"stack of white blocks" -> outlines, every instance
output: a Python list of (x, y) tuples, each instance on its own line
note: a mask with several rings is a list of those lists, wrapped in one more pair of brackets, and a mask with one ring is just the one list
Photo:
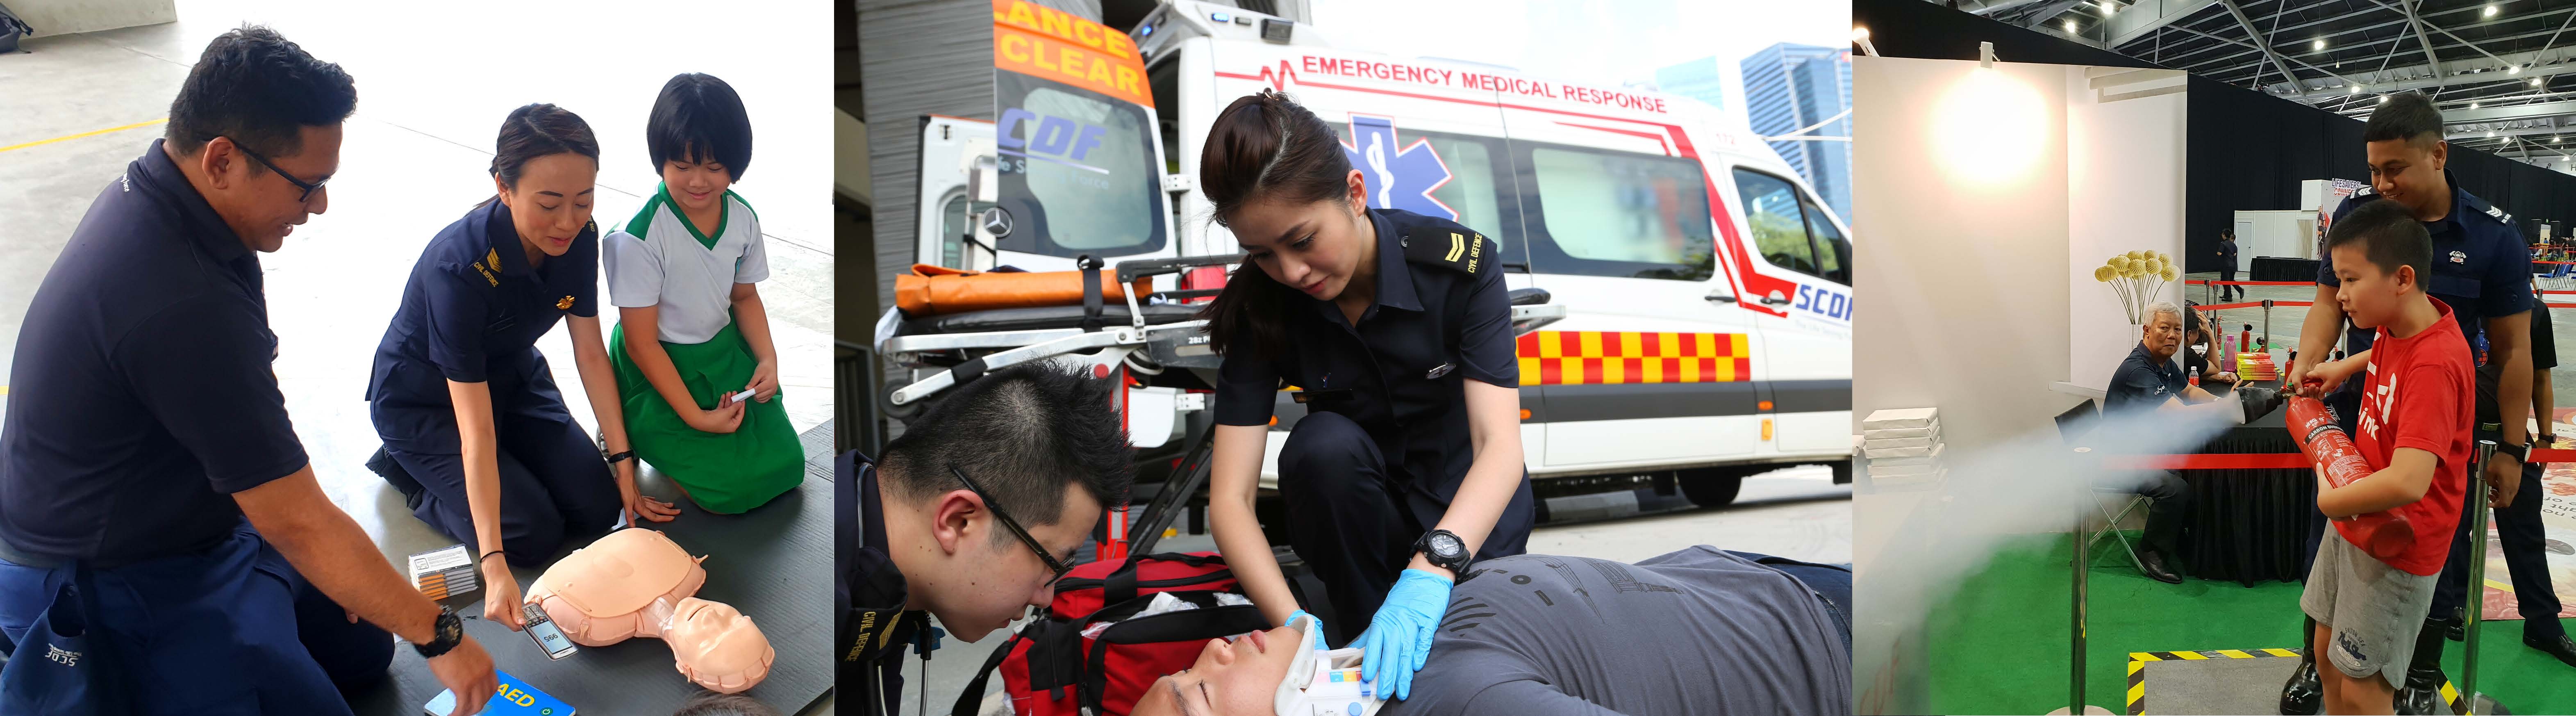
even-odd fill
[(1862, 452), (1868, 460), (1868, 472), (1872, 483), (1882, 486), (1928, 485), (1937, 483), (1945, 476), (1940, 461), (1943, 446), (1940, 439), (1937, 408), (1913, 408), (1909, 409), (1885, 409), (1874, 411), (1863, 421)]

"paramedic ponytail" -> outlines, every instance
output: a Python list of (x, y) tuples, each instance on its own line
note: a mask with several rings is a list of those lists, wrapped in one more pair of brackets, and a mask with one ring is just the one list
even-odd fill
[[(498, 135), (489, 171), (504, 186), (515, 189), (525, 165), (536, 158), (563, 153), (574, 153), (590, 158), (596, 163), (600, 155), (599, 146), (589, 125), (577, 115), (554, 104), (536, 103), (515, 108), (508, 116)], [(492, 203), (495, 199), (485, 199), (484, 206)]]
[[(1347, 176), (1352, 169), (1336, 134), (1324, 121), (1280, 92), (1268, 89), (1235, 100), (1213, 121), (1200, 160), (1200, 191), (1213, 205), (1213, 220), (1226, 226), (1235, 211), (1247, 204), (1259, 202), (1306, 204), (1327, 201), (1346, 206)], [(1246, 350), (1259, 357), (1275, 356), (1287, 346), (1283, 313), (1293, 292), (1247, 261), (1233, 270), (1223, 291), (1198, 314), (1208, 320), (1213, 349), (1227, 357)]]

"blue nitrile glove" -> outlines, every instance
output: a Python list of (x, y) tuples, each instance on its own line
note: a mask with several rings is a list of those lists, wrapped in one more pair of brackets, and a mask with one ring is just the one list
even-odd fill
[(1333, 648), (1328, 644), (1329, 638), (1325, 633), (1320, 618), (1302, 609), (1296, 609), (1281, 626), (1293, 626), (1300, 617), (1314, 621), (1319, 643), (1326, 649)]
[(1445, 612), (1453, 585), (1452, 581), (1429, 571), (1408, 569), (1403, 572), (1369, 625), (1354, 643), (1364, 649), (1361, 674), (1372, 684), (1377, 697), (1400, 701), (1408, 696), (1413, 674), (1424, 666), (1439, 622)]

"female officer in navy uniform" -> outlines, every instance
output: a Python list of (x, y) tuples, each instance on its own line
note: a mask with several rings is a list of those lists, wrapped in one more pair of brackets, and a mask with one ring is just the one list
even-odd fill
[[(635, 503), (633, 463), (627, 450), (615, 384), (597, 317), (598, 231), (591, 219), (599, 150), (590, 128), (579, 116), (547, 103), (514, 109), (501, 130), (492, 169), (497, 194), (437, 233), (413, 269), (399, 308), (377, 351), (368, 395), (373, 419), (386, 447), (369, 464), (404, 493), (416, 516), (473, 550), (487, 591), (485, 618), (519, 629), (520, 591), (508, 564), (542, 565), (572, 541), (605, 532), (621, 520), (621, 508)], [(535, 342), (567, 315), (580, 376), (616, 464), (615, 477), (587, 432), (570, 415)]]
[(1289, 433), (1277, 460), (1289, 542), (1322, 580), (1337, 615), (1332, 634), (1346, 636), (1354, 620), (1367, 619), (1368, 629), (1346, 645), (1367, 647), (1363, 672), (1382, 695), (1403, 698), (1447, 606), (1449, 588), (1471, 560), (1522, 554), (1534, 516), (1520, 441), (1517, 358), (1497, 246), (1477, 232), (1447, 220), (1367, 206), (1368, 190), (1329, 125), (1282, 94), (1266, 91), (1234, 101), (1214, 122), (1201, 157), (1201, 188), (1247, 255), (1220, 295), (1205, 310), (1214, 347), (1224, 356), (1216, 396), (1211, 511), (1216, 541), (1245, 590), (1272, 621), (1284, 624), (1297, 609), (1252, 510), (1276, 390), (1291, 385), (1309, 413)]

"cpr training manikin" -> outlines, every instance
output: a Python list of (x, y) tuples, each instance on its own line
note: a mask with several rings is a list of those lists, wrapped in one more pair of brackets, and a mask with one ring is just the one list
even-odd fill
[(678, 671), (692, 683), (720, 693), (738, 693), (758, 685), (766, 676), (776, 653), (751, 619), (725, 604), (694, 598), (706, 578), (699, 562), (660, 531), (632, 528), (613, 532), (570, 554), (545, 571), (527, 594), (527, 602), (539, 605), (573, 642), (590, 647), (606, 646), (637, 636), (664, 639), (673, 650)]

